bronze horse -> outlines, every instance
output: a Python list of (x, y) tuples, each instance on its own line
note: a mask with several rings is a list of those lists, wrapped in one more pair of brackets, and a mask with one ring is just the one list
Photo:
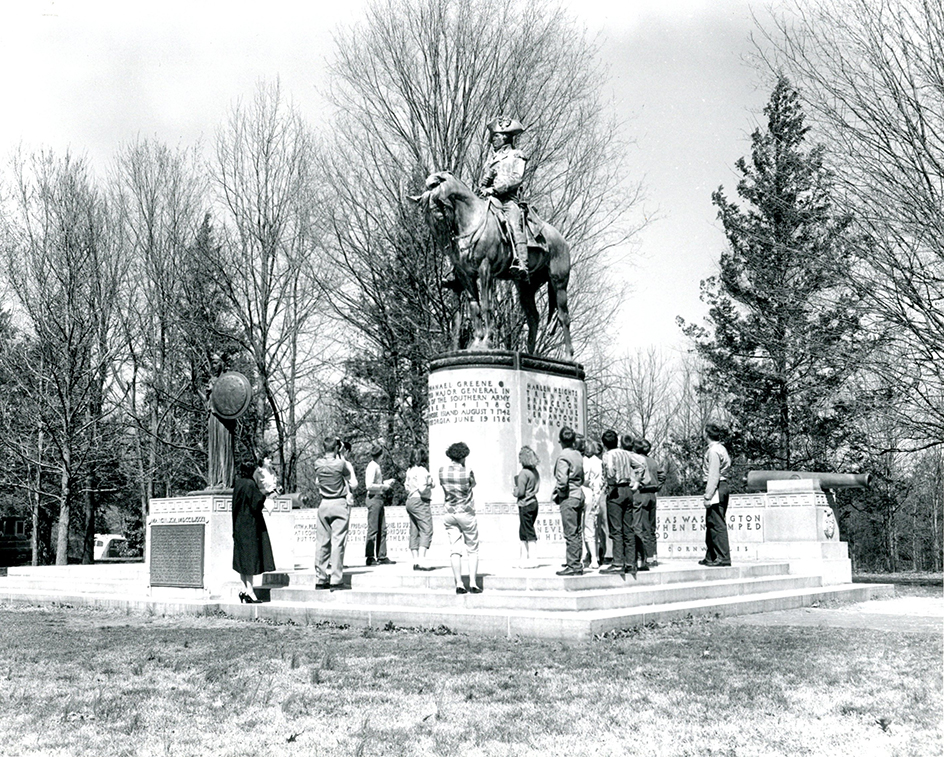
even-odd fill
[[(488, 349), (491, 333), (491, 313), (496, 281), (510, 279), (511, 247), (507, 232), (503, 229), (499, 210), (488, 200), (478, 197), (464, 183), (448, 172), (437, 172), (430, 175), (425, 182), (426, 190), (421, 196), (410, 198), (423, 206), (433, 231), (447, 231), (452, 239), (449, 252), (455, 271), (457, 293), (469, 295), (474, 337), (471, 349)], [(527, 351), (534, 355), (539, 319), (535, 296), (540, 287), (548, 285), (549, 323), (556, 313), (562, 332), (567, 358), (573, 355), (567, 292), (570, 273), (570, 258), (568, 246), (561, 234), (550, 224), (541, 222), (531, 210), (531, 222), (539, 227), (544, 246), (529, 246), (527, 265), (529, 277), (516, 281), (520, 301), (528, 327)], [(460, 306), (456, 333), (458, 338), (462, 310)]]

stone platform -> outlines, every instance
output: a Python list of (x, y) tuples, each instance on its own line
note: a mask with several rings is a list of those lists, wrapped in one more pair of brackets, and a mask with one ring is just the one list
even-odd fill
[(559, 639), (585, 639), (606, 631), (700, 615), (736, 615), (797, 608), (832, 599), (854, 602), (894, 595), (894, 587), (880, 584), (823, 585), (822, 577), (792, 573), (788, 562), (756, 562), (724, 568), (705, 568), (694, 562), (674, 561), (633, 578), (589, 572), (582, 576), (562, 577), (554, 575), (560, 564), (546, 561), (534, 569), (517, 569), (506, 563), (482, 561), (482, 595), (456, 595), (450, 569), (444, 565), (429, 573), (417, 572), (407, 563), (370, 568), (357, 566), (346, 569), (345, 580), (351, 589), (342, 591), (316, 590), (314, 571), (280, 571), (266, 575), (257, 592), (267, 602), (256, 605), (240, 605), (234, 593), (224, 598), (209, 599), (187, 590), (154, 592), (148, 585), (148, 573), (144, 564), (28, 567), (10, 568), (7, 578), (0, 578), (0, 601), (106, 607), (164, 615), (224, 613), (235, 617), (311, 624), (326, 621), (366, 626), (446, 627), (462, 633)]

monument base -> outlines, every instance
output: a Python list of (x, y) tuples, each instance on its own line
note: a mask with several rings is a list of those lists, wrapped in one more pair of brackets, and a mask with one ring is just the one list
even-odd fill
[[(430, 469), (435, 481), (440, 467), (450, 463), (444, 452), (453, 443), (462, 441), (471, 448), (466, 466), (474, 471), (477, 482), (474, 495), (477, 508), (496, 503), (514, 503), (514, 478), (519, 469), (518, 454), (523, 444), (530, 447), (538, 454), (540, 479), (539, 500), (550, 501), (553, 488), (553, 464), (560, 451), (558, 437), (561, 427), (568, 426), (583, 435), (586, 429), (586, 390), (583, 366), (573, 362), (534, 357), (516, 352), (490, 350), (450, 353), (431, 361), (429, 376), (429, 405), (428, 412)], [(433, 502), (442, 502), (442, 490), (436, 485)]]
[[(809, 481), (771, 482), (771, 491), (767, 493), (732, 495), (727, 513), (727, 522), (732, 561), (736, 564), (772, 562), (788, 563), (793, 574), (821, 576), (824, 585), (851, 583), (851, 562), (825, 495)], [(705, 510), (702, 497), (660, 497), (657, 501), (657, 556), (660, 561), (673, 560), (695, 562), (705, 556)], [(520, 548), (517, 507), (512, 503), (476, 503), (480, 540), (480, 558), (510, 564), (518, 559)], [(565, 547), (557, 505), (542, 502), (536, 526), (538, 541), (531, 545), (531, 554), (539, 560), (563, 562)], [(295, 546), (295, 568), (306, 569), (314, 566), (317, 532), (317, 509), (294, 510)], [(388, 556), (398, 562), (413, 560), (409, 548), (409, 520), (405, 508), (389, 506), (385, 508)], [(352, 508), (345, 558), (346, 566), (364, 565), (367, 508)], [(442, 522), (443, 504), (433, 504), (433, 540), (427, 556), (430, 563), (443, 566), (449, 564), (449, 547)]]
[[(233, 550), (232, 527), (232, 494), (207, 492), (172, 498), (157, 498), (150, 501), (146, 530), (145, 563), (148, 567), (148, 586), (155, 597), (218, 597), (240, 586), (238, 574), (232, 569)], [(274, 511), (264, 514), (277, 570), (291, 570), (295, 564), (294, 551), (295, 541), (292, 496), (275, 497)]]

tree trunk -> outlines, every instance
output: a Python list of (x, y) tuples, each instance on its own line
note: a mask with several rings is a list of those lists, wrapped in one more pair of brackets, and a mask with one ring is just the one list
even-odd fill
[(61, 472), (60, 489), (60, 509), (57, 533), (56, 548), (56, 565), (68, 565), (68, 556), (71, 498), (70, 472), (68, 467), (70, 456), (68, 451), (64, 449)]
[(911, 533), (911, 546), (912, 570), (918, 571), (923, 569), (923, 556), (919, 536), (918, 505), (917, 499), (912, 503), (911, 522), (912, 520)]
[(40, 510), (42, 498), (41, 492), (42, 472), (42, 465), (44, 442), (44, 433), (41, 427), (38, 432), (37, 449), (37, 465), (34, 496), (32, 506), (31, 557), (31, 563), (34, 567), (39, 565), (39, 530)]
[(883, 515), (884, 539), (885, 545), (887, 570), (894, 573), (898, 571), (897, 538), (897, 533), (894, 504), (889, 495), (885, 504), (886, 509)]
[(85, 476), (85, 486), (86, 490), (84, 499), (85, 505), (85, 524), (81, 564), (92, 564), (94, 557), (94, 546), (96, 526), (96, 485), (94, 473), (90, 469)]
[(940, 484), (944, 479), (944, 452), (937, 459), (934, 480), (938, 483), (934, 488), (931, 504), (931, 523), (932, 533), (931, 538), (932, 556), (931, 567), (933, 571), (938, 572), (942, 570), (942, 552), (940, 516), (944, 505), (944, 490)]

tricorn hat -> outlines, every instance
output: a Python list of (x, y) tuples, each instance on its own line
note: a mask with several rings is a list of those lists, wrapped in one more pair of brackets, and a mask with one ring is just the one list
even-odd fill
[(487, 124), (488, 131), (493, 134), (498, 133), (507, 134), (511, 136), (516, 136), (525, 130), (520, 122), (514, 119), (504, 116), (499, 116)]

